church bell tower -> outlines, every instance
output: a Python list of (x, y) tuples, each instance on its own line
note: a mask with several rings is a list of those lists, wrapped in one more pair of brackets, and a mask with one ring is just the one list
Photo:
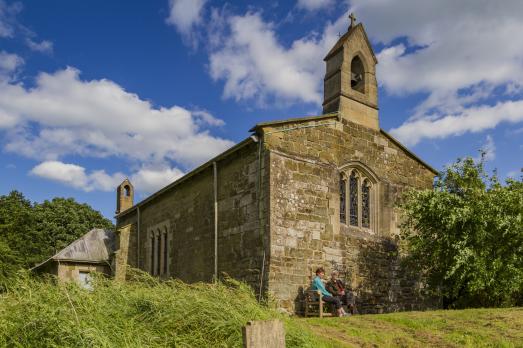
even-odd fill
[(349, 121), (371, 128), (379, 130), (378, 105), (376, 69), (377, 60), (362, 24), (356, 24), (356, 17), (352, 13), (349, 17), (351, 22), (347, 32), (340, 38), (324, 59), (326, 63), (326, 72), (324, 80), (324, 92), (323, 113), (339, 112), (340, 116)]
[(134, 191), (134, 187), (128, 179), (125, 179), (117, 188), (117, 200), (116, 215), (132, 207), (133, 205)]

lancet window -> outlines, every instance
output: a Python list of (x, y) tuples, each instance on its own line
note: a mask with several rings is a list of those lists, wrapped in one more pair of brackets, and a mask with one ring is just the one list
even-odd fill
[(358, 191), (358, 179), (354, 170), (350, 175), (349, 184), (349, 201), (350, 221), (350, 225), (354, 226), (358, 226), (358, 215), (359, 208)]
[(159, 276), (169, 276), (169, 250), (170, 252), (168, 226), (162, 224), (159, 226), (157, 225), (149, 230), (149, 248), (150, 252), (149, 259), (150, 261), (149, 270), (152, 275)]
[(358, 168), (350, 168), (347, 170), (343, 170), (340, 175), (340, 183), (339, 187), (340, 195), (340, 223), (355, 227), (361, 228), (372, 231), (376, 229), (377, 217), (376, 207), (377, 209), (376, 181), (375, 177), (371, 175), (367, 175), (365, 171)]
[(340, 222), (342, 223), (346, 223), (346, 181), (343, 175), (344, 174), (340, 174), (340, 188), (339, 186), (340, 194)]

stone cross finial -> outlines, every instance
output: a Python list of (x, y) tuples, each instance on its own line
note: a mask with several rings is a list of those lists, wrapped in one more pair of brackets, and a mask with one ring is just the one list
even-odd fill
[(355, 26), (356, 18), (355, 14), (354, 13), (350, 13), (349, 17), (350, 21), (350, 24), (349, 29)]

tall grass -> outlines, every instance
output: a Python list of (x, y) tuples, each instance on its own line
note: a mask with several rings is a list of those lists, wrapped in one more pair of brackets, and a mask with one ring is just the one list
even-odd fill
[(247, 321), (277, 318), (282, 319), (286, 327), (286, 342), (288, 347), (316, 347), (319, 343), (311, 332), (274, 310), (259, 304), (248, 286), (232, 280), (212, 284), (200, 283), (189, 285), (176, 280), (161, 282), (141, 272), (133, 271), (133, 279), (123, 284), (96, 276), (93, 292), (83, 289), (73, 283), (58, 284), (52, 279), (35, 279), (26, 274), (21, 274), (9, 284), (6, 292), (0, 295), (0, 346), (22, 347), (237, 347), (242, 345), (241, 328)]

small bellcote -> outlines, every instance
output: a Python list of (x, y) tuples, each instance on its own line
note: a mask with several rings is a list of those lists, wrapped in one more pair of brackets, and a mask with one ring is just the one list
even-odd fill
[(323, 113), (338, 112), (341, 117), (367, 127), (379, 130), (378, 105), (376, 71), (377, 60), (362, 23), (356, 24), (354, 15), (350, 14), (351, 23), (348, 30), (336, 43), (324, 59), (326, 63), (326, 72), (324, 80), (324, 92)]
[(134, 191), (134, 187), (128, 179), (125, 179), (117, 188), (117, 200), (116, 215), (132, 207), (133, 205)]

